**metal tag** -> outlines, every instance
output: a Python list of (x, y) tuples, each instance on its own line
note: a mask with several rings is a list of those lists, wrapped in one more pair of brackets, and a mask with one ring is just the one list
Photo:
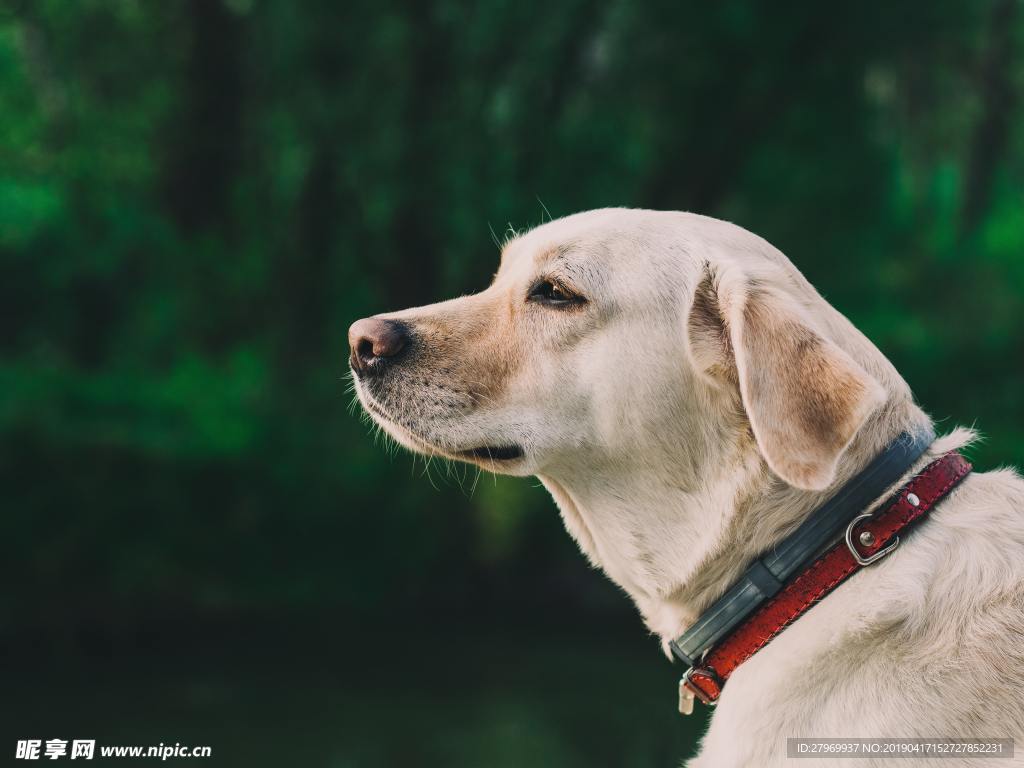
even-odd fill
[(685, 677), (680, 679), (679, 686), (679, 691), (678, 710), (681, 715), (689, 715), (693, 713), (694, 709), (694, 701), (695, 697), (693, 692), (685, 685)]

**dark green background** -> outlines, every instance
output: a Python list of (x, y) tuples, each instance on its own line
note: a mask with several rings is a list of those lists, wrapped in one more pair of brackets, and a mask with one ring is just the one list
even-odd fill
[(623, 596), (577, 554), (546, 495), (533, 481), (496, 479), (388, 453), (350, 406), (345, 331), (354, 318), (482, 289), (497, 265), (496, 234), (583, 209), (612, 205), (694, 210), (732, 220), (772, 240), (892, 359), (941, 426), (974, 422), (989, 438), (972, 453), (981, 468), (1017, 461), (1024, 446), (1021, 321), (1024, 292), (1024, 10), (1019, 2), (583, 2), (347, 2), (268, 0), (26, 0), (0, 4), (0, 472), (3, 550), (0, 626), (5, 714), (0, 754), (13, 755), (15, 738), (96, 738), (104, 743), (210, 743), (217, 764), (265, 766), (671, 766), (692, 750), (700, 722), (673, 716), (675, 675)]

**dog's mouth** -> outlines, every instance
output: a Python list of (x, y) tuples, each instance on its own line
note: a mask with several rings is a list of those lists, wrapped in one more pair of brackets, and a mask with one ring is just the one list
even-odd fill
[(498, 463), (515, 461), (524, 457), (525, 451), (521, 446), (514, 444), (485, 446), (464, 450), (446, 450), (400, 422), (367, 394), (361, 400), (369, 411), (387, 424), (397, 428), (416, 445), (417, 450), (427, 453), (439, 452), (451, 457), (469, 461)]
[(486, 446), (457, 452), (459, 456), (481, 460), (487, 460), (499, 462), (508, 461), (512, 461), (523, 457), (524, 453), (523, 449), (517, 445), (507, 445), (505, 446)]

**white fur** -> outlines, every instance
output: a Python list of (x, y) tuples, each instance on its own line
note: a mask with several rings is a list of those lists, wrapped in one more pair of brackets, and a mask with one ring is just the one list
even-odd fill
[[(413, 450), (465, 459), (464, 450), (515, 443), (525, 449), (522, 460), (476, 462), (508, 474), (537, 475), (556, 500), (567, 528), (588, 558), (628, 593), (664, 649), (752, 560), (782, 538), (902, 430), (929, 423), (893, 366), (768, 243), (735, 225), (691, 214), (611, 209), (578, 214), (538, 227), (507, 244), (495, 282), (480, 294), (381, 317), (401, 318), (419, 335), (415, 354), (374, 385), (357, 379), (358, 395), (384, 429)], [(1024, 756), (1024, 482), (1011, 470), (973, 474), (890, 556), (849, 580), (739, 668), (727, 684), (694, 767), (785, 765), (787, 737), (1011, 737)], [(556, 310), (526, 300), (531, 285), (546, 275), (563, 280), (588, 301), (577, 310)], [(970, 433), (959, 429), (938, 441), (920, 465), (970, 439)], [(1024, 765), (1019, 758), (961, 761), (970, 767)], [(798, 765), (849, 765), (848, 760), (801, 760)], [(927, 761), (901, 758), (891, 764), (911, 768)], [(808, 419), (807, 409), (835, 394)]]

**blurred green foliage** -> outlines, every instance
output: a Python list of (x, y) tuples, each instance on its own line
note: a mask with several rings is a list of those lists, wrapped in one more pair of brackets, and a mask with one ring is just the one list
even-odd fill
[(328, 616), (349, 628), (520, 624), (541, 615), (640, 628), (622, 597), (582, 564), (544, 493), (527, 481), (446, 477), (444, 470), (387, 454), (352, 410), (346, 386), (346, 328), (356, 318), (480, 289), (497, 266), (491, 234), (583, 209), (612, 205), (694, 210), (734, 221), (772, 240), (893, 360), (940, 424), (975, 423), (990, 439), (974, 452), (982, 467), (1018, 461), (1023, 447), (1024, 131), (1020, 128), (1024, 77), (1024, 14), (1017, 0), (859, 3), (661, 2), (352, 2), (261, 0), (9, 0), (0, 6), (0, 467), (5, 540), (0, 637), (124, 636), (177, 616), (207, 622), (304, 614)]

